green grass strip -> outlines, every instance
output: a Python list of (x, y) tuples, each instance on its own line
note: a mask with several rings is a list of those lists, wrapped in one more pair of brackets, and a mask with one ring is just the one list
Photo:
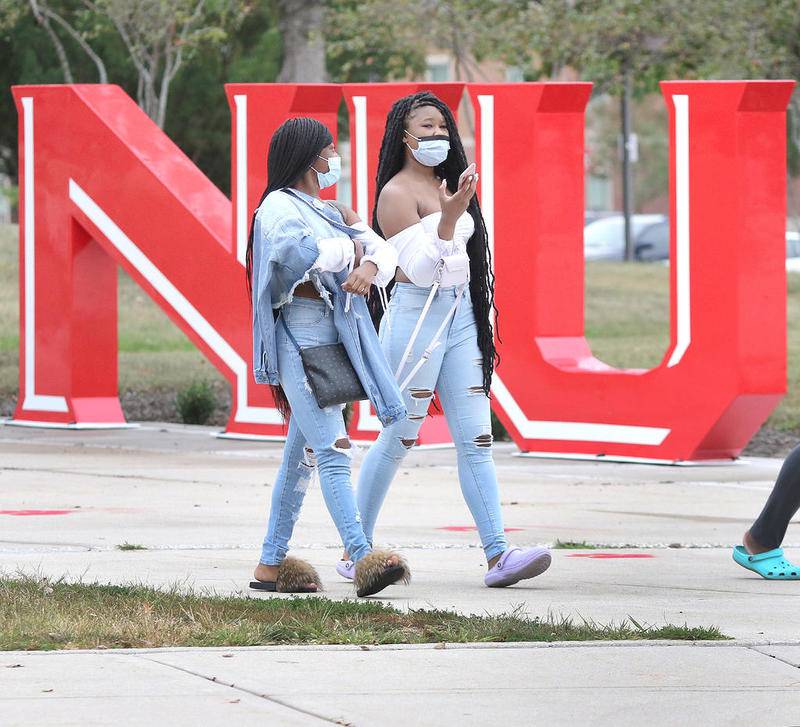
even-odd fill
[(583, 550), (603, 549), (611, 547), (613, 546), (608, 546), (593, 544), (583, 541), (563, 541), (557, 538), (551, 549)]
[(118, 586), (93, 583), (75, 583), (30, 576), (0, 578), (0, 650), (55, 650), (60, 649), (201, 646), (245, 646), (275, 644), (359, 644), (588, 641), (608, 640), (675, 639), (691, 641), (727, 639), (716, 627), (692, 627), (676, 625), (649, 626), (629, 617), (618, 624), (605, 625), (586, 620), (549, 615), (545, 618), (530, 618), (518, 611), (500, 615), (469, 616), (442, 610), (420, 610), (402, 611), (377, 602), (335, 601), (322, 597), (240, 597), (197, 594), (175, 586), (163, 590), (137, 585)]

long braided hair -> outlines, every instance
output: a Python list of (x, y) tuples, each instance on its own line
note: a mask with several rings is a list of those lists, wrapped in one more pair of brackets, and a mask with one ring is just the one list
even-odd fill
[[(333, 142), (333, 138), (327, 127), (316, 119), (305, 117), (287, 119), (273, 134), (269, 147), (267, 165), (268, 178), (266, 187), (253, 214), (249, 231), (245, 265), (247, 290), (252, 307), (252, 290), (254, 227), (258, 210), (265, 199), (271, 192), (296, 184), (306, 172), (317, 160), (322, 150)], [(281, 385), (271, 385), (276, 406), (286, 421), (290, 414), (290, 406)], [(276, 317), (278, 311), (272, 311)]]
[[(380, 151), (376, 183), (376, 193), (371, 226), (379, 235), (383, 236), (377, 217), (377, 205), (382, 189), (404, 166), (405, 156), (404, 132), (408, 119), (416, 109), (425, 106), (433, 106), (441, 112), (447, 125), (450, 141), (450, 150), (446, 160), (435, 168), (435, 173), (439, 179), (446, 180), (448, 190), (451, 194), (457, 191), (459, 177), (467, 166), (467, 160), (454, 118), (448, 106), (434, 94), (424, 91), (404, 97), (394, 103), (388, 115)], [(486, 228), (477, 197), (473, 195), (467, 210), (474, 222), (474, 231), (467, 244), (470, 268), (470, 291), (478, 332), (478, 343), (482, 356), (483, 380), (483, 391), (489, 396), (493, 371), (499, 360), (494, 341), (491, 317), (493, 311), (496, 325), (497, 311), (494, 301), (494, 287), (495, 279), (491, 264), (491, 255)], [(376, 326), (384, 313), (377, 290), (373, 287), (369, 299), (369, 307)]]

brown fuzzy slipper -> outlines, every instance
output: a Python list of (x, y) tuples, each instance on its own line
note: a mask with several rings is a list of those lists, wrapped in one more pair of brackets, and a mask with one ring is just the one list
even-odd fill
[[(406, 585), (410, 580), (411, 574), (407, 563), (398, 553), (388, 550), (374, 550), (356, 563), (354, 582), (358, 597), (364, 597), (376, 594), (388, 586), (401, 581)], [(391, 557), (398, 558), (398, 564), (394, 566), (386, 566), (387, 560)]]
[[(276, 581), (250, 581), (250, 589), (272, 592), (297, 593), (315, 593), (323, 590), (320, 578), (314, 567), (302, 559), (287, 556), (280, 565)], [(307, 588), (310, 583), (316, 584), (316, 589)]]

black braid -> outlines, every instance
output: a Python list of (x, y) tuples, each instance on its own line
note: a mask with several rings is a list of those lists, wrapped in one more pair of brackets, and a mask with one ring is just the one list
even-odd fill
[[(274, 133), (269, 146), (267, 165), (268, 176), (267, 185), (253, 214), (250, 227), (246, 255), (246, 282), (248, 294), (252, 306), (252, 270), (253, 260), (254, 226), (258, 209), (270, 192), (294, 185), (316, 161), (321, 151), (333, 142), (333, 138), (327, 127), (316, 119), (303, 117), (286, 120)], [(290, 414), (290, 405), (280, 385), (272, 385), (274, 402), (286, 421)]]
[[(420, 92), (400, 99), (394, 103), (387, 117), (385, 131), (381, 146), (376, 181), (375, 204), (373, 209), (372, 226), (377, 233), (383, 236), (377, 217), (377, 202), (383, 188), (402, 168), (405, 162), (404, 130), (411, 111), (423, 106), (433, 106), (441, 112), (446, 122), (450, 139), (450, 151), (446, 160), (435, 168), (435, 174), (441, 179), (445, 179), (450, 193), (457, 191), (459, 175), (467, 168), (467, 160), (454, 118), (448, 106), (431, 92)], [(489, 396), (493, 371), (499, 360), (494, 341), (491, 314), (494, 310), (496, 326), (498, 315), (494, 300), (495, 277), (491, 265), (491, 256), (486, 228), (477, 197), (473, 196), (467, 210), (473, 219), (475, 229), (466, 247), (470, 262), (470, 295), (473, 305), (478, 331), (478, 343), (482, 356), (484, 393)], [(373, 287), (368, 302), (373, 319), (377, 326), (383, 313), (377, 290)], [(391, 292), (393, 281), (386, 291)]]

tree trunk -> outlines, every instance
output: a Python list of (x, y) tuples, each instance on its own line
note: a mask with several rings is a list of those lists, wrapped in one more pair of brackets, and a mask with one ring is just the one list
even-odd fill
[(283, 43), (283, 61), (277, 82), (325, 82), (327, 78), (323, 29), (325, 10), (325, 0), (278, 0), (279, 18), (279, 28)]

